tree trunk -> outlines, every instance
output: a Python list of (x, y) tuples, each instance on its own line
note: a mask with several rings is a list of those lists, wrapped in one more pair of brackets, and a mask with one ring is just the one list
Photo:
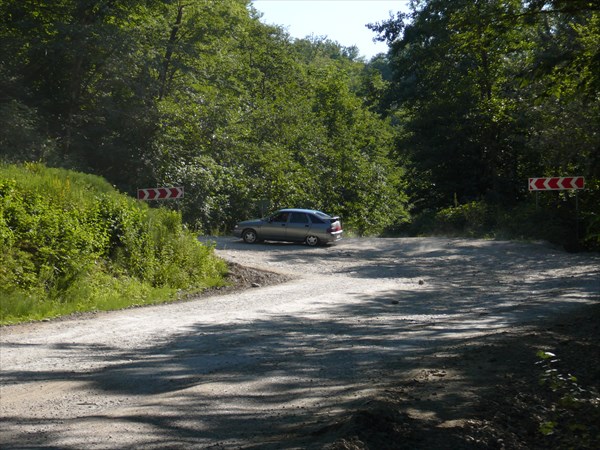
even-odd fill
[(182, 22), (183, 11), (184, 5), (180, 4), (179, 3), (176, 20), (171, 30), (170, 36), (166, 48), (162, 71), (160, 75), (159, 86), (160, 84), (159, 95), (159, 100), (165, 97), (167, 87), (168, 71), (171, 63), (178, 32)]

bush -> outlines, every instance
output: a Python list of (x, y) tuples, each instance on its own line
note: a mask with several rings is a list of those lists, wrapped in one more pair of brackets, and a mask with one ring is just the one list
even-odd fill
[(467, 235), (468, 236), (480, 236), (487, 231), (486, 227), (488, 208), (484, 202), (472, 202), (463, 205), (459, 205), (455, 207), (443, 209), (437, 212), (435, 216), (435, 229), (436, 233)]
[(183, 227), (180, 213), (160, 209), (151, 209), (145, 204), (120, 194), (101, 178), (69, 171), (49, 168), (36, 164), (22, 166), (0, 166), (0, 249), (2, 260), (0, 264), (0, 324), (69, 313), (75, 311), (122, 307), (132, 304), (151, 303), (175, 298), (178, 292), (193, 292), (222, 283), (227, 266), (214, 255), (212, 248), (205, 247)]
[(473, 202), (436, 211), (428, 210), (416, 215), (404, 230), (412, 235), (421, 235), (436, 234), (450, 236), (483, 237), (492, 237), (508, 239), (540, 239), (562, 246), (568, 250), (600, 250), (600, 220), (594, 206), (595, 190), (582, 195), (585, 201), (580, 201), (579, 221), (575, 209), (575, 200), (570, 193), (551, 193), (537, 205), (532, 200), (509, 207), (504, 207), (483, 202)]

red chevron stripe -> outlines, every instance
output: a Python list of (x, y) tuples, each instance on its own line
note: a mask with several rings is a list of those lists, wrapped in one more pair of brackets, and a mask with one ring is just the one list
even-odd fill
[(583, 189), (585, 185), (585, 181), (584, 177), (579, 176), (577, 177), (557, 177), (535, 178), (529, 178), (529, 191), (546, 190), (555, 190), (578, 189)]

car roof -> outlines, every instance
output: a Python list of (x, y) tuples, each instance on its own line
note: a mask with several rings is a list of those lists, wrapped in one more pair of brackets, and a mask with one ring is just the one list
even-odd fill
[(286, 209), (281, 209), (276, 212), (294, 212), (307, 213), (324, 215), (329, 216), (328, 214), (324, 213), (321, 211), (312, 209), (292, 208), (284, 208)]

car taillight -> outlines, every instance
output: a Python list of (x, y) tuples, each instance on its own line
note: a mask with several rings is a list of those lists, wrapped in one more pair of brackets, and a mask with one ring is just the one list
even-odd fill
[(338, 221), (334, 224), (331, 224), (333, 225), (326, 230), (326, 231), (331, 233), (332, 232), (336, 232), (341, 230), (341, 226)]

